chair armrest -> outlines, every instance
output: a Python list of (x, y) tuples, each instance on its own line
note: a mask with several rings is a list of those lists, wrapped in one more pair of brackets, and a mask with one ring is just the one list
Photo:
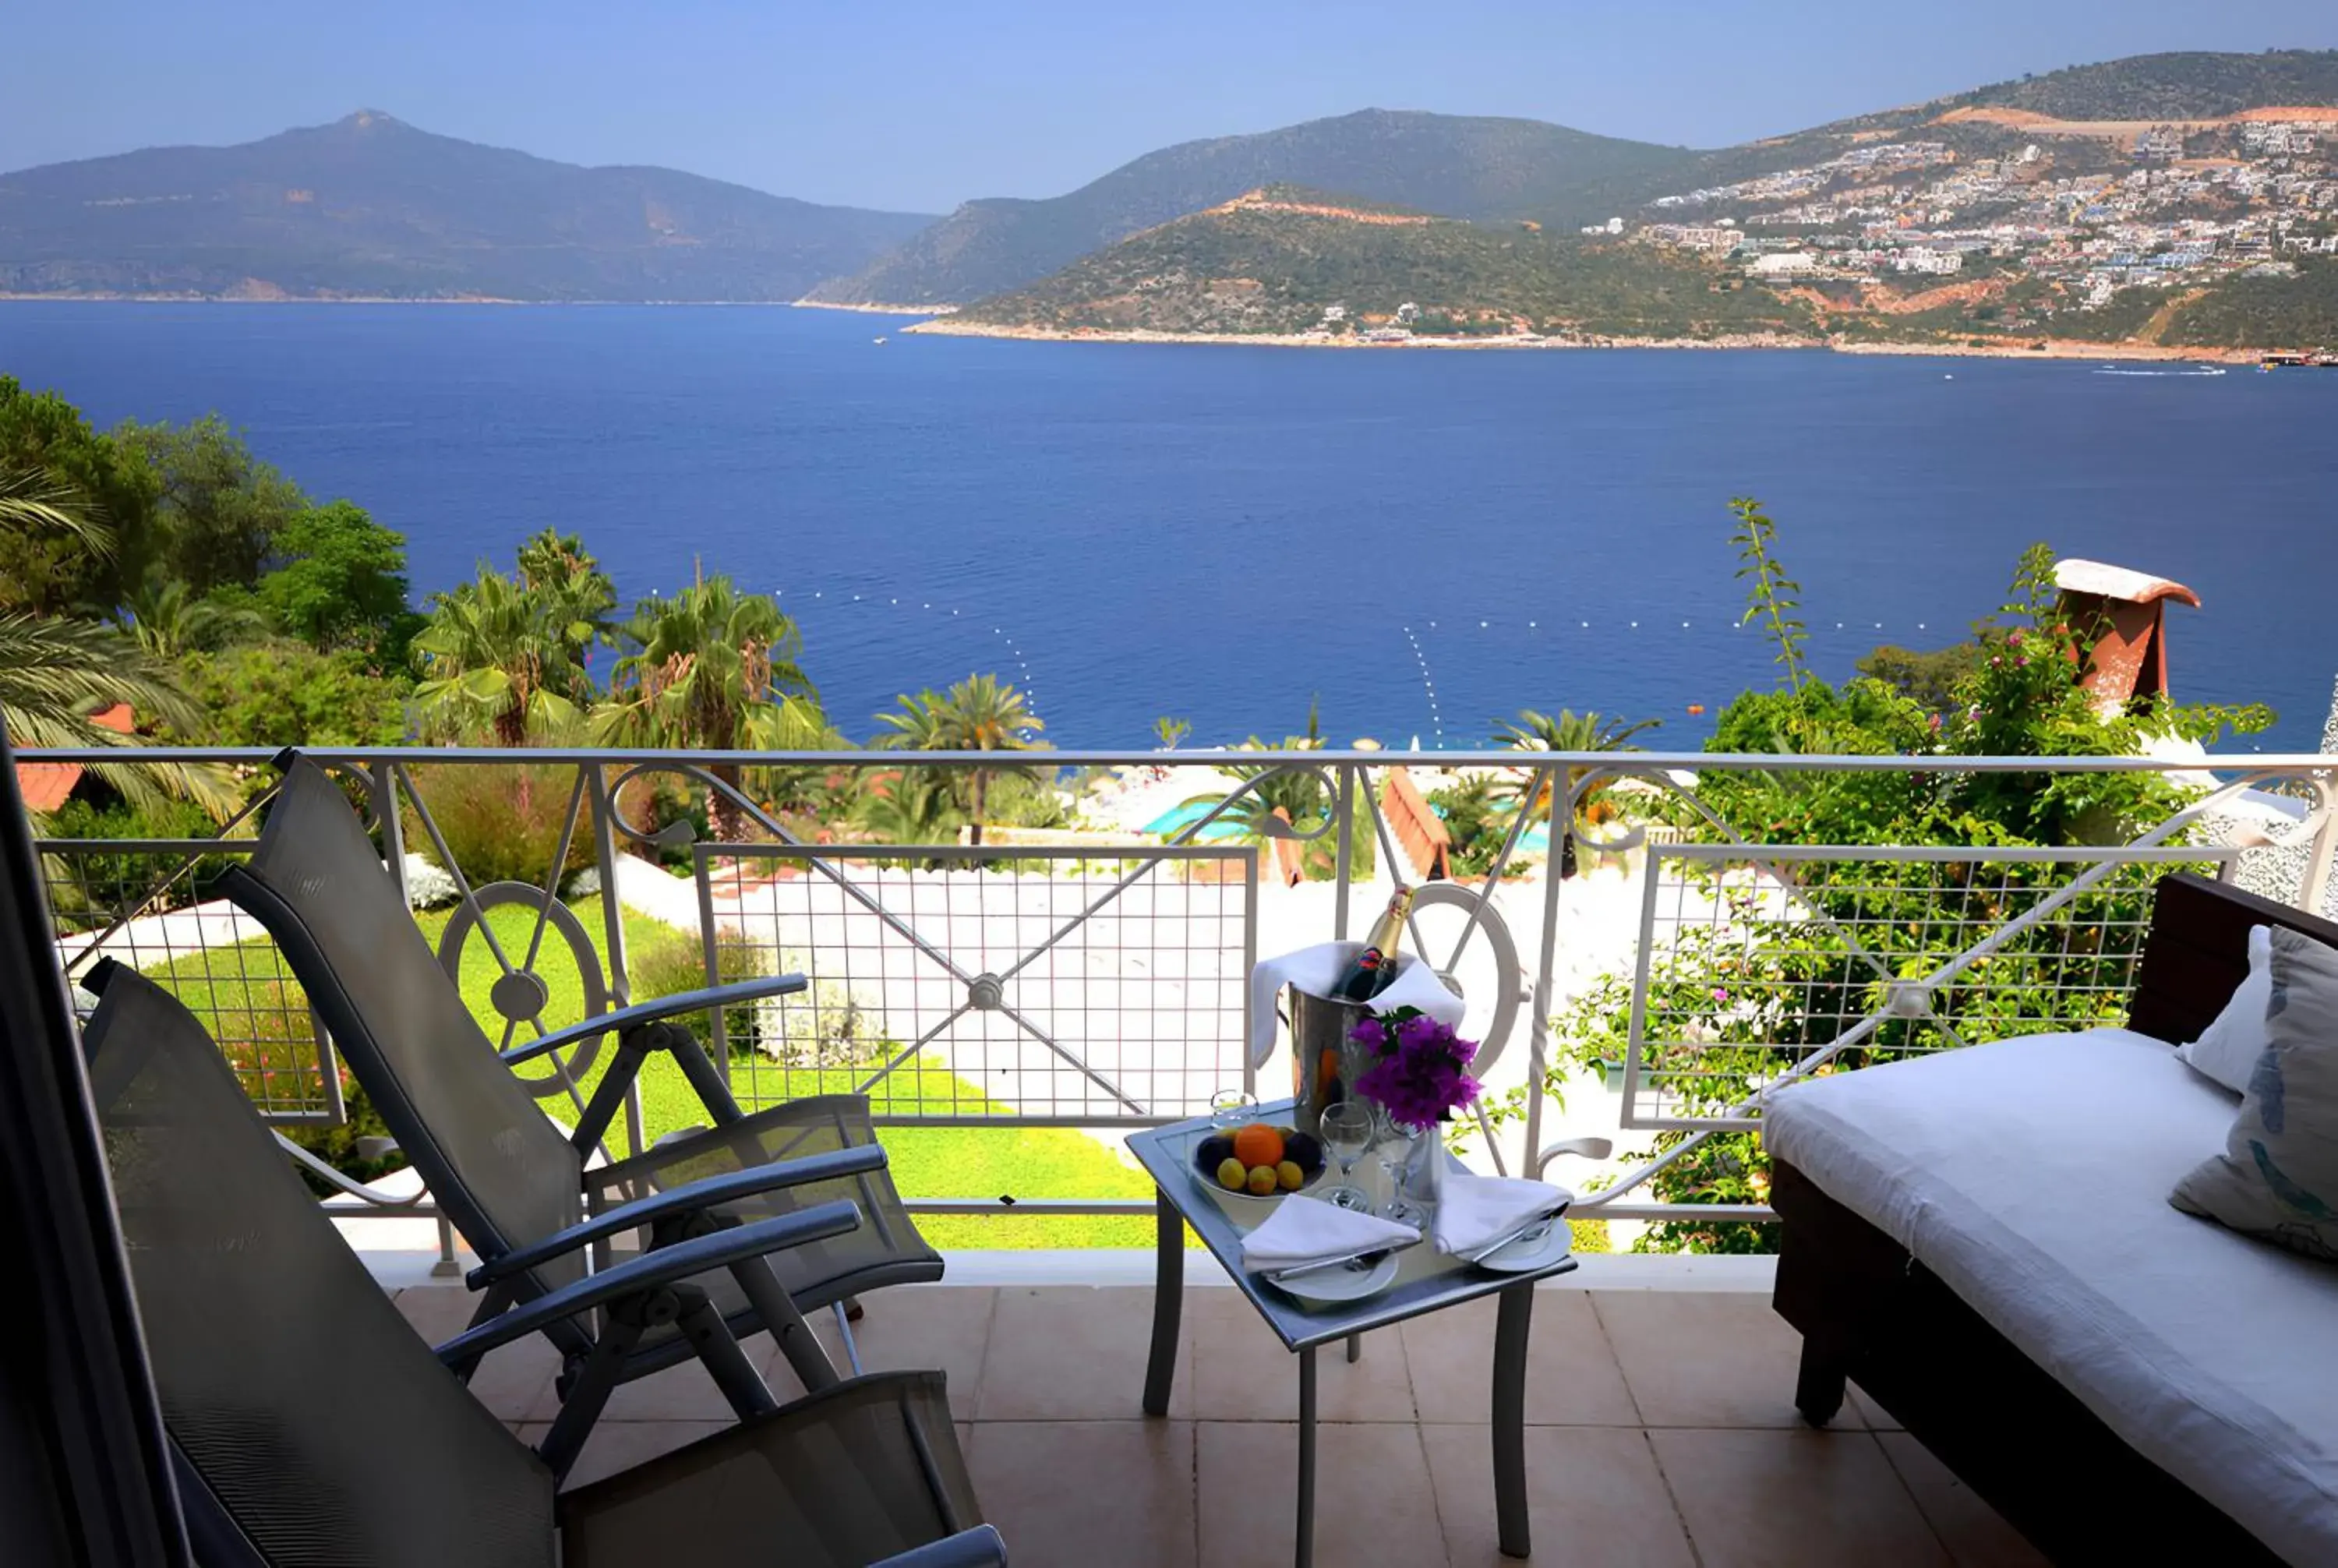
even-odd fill
[(810, 982), (801, 974), (760, 977), (669, 995), (594, 1015), (508, 1049), (500, 1054), (506, 1064), (519, 1064), (552, 1050), (562, 1049), (611, 1032), (621, 1033), (646, 1024), (716, 1006), (729, 1005), (805, 991)]
[(1004, 1541), (993, 1525), (980, 1524), (940, 1540), (881, 1560), (871, 1568), (1006, 1568), (1007, 1558)]
[(776, 1190), (861, 1174), (886, 1168), (887, 1153), (881, 1145), (872, 1143), (756, 1166), (701, 1179), (604, 1211), (526, 1246), (504, 1253), (469, 1272), (466, 1283), (477, 1290), (599, 1240), (669, 1216), (709, 1208)]
[(500, 1346), (609, 1301), (797, 1245), (830, 1239), (855, 1230), (861, 1221), (860, 1207), (850, 1200), (839, 1200), (794, 1213), (698, 1237), (641, 1256), (517, 1306), (436, 1348), (441, 1362), (453, 1367), (470, 1361)]

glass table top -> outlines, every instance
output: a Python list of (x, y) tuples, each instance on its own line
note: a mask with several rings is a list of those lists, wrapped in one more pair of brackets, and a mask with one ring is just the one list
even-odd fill
[[(1577, 1265), (1571, 1254), (1531, 1273), (1499, 1273), (1437, 1253), (1429, 1241), (1397, 1253), (1398, 1273), (1388, 1289), (1368, 1298), (1332, 1305), (1311, 1304), (1288, 1295), (1242, 1267), (1242, 1238), (1252, 1226), (1237, 1224), (1212, 1196), (1191, 1162), (1194, 1147), (1214, 1130), (1206, 1116), (1130, 1134), (1125, 1142), (1135, 1156), (1287, 1348), (1295, 1351), (1572, 1270)], [(1380, 1152), (1376, 1149), (1359, 1161), (1354, 1171), (1358, 1184), (1375, 1191)], [(1293, 1102), (1283, 1100), (1259, 1106), (1258, 1118), (1273, 1122), (1291, 1114)], [(1464, 1168), (1449, 1155), (1449, 1169)]]

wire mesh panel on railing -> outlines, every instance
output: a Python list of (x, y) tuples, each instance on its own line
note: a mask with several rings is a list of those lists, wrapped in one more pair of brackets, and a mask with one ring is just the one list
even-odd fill
[(1759, 1093), (1785, 1080), (2014, 1035), (2117, 1024), (2127, 1016), (2157, 877), (2176, 869), (2215, 873), (2236, 851), (2223, 848), (1768, 847), (1687, 845), (1650, 847), (1626, 1060), (1624, 1125), (1640, 1127), (1750, 1126)]
[(52, 838), (38, 840), (60, 964), (76, 979), (103, 957), (138, 970), (175, 995), (201, 1020), (221, 1047), (259, 1110), (272, 1121), (337, 1123), (344, 1112), (338, 1071), (323, 1030), (277, 948), (258, 924), (225, 900), (202, 900), (198, 894), (228, 857), (250, 853), (250, 839), (129, 840)]
[(722, 1052), (735, 1095), (754, 1107), (818, 1093), (866, 1092), (880, 1121), (1098, 1123), (1174, 1120), (1205, 1110), (1213, 1092), (1246, 1082), (1246, 978), (1253, 957), (1257, 851), (1247, 847), (1191, 846), (1128, 851), (1015, 847), (699, 846), (695, 854), (709, 975), (801, 972), (810, 981), (806, 991), (723, 1014)]

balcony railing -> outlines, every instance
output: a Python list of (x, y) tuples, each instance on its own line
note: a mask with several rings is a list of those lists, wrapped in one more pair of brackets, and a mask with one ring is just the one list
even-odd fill
[[(1199, 1114), (1219, 1088), (1288, 1093), (1276, 1070), (1252, 1067), (1247, 974), (1260, 954), (1348, 935), (1370, 920), (1394, 871), (1417, 876), (1381, 804), (1391, 769), (1500, 769), (1517, 802), (1488, 877), (1426, 884), (1407, 941), (1464, 994), (1497, 1115), (1480, 1112), (1472, 1148), (1500, 1171), (1539, 1173), (1582, 1143), (1552, 1138), (1551, 1068), (1604, 1058), (1623, 1089), (1615, 1122), (1665, 1146), (1585, 1195), (1579, 1212), (1621, 1219), (1767, 1219), (1766, 1209), (1651, 1201), (1649, 1179), (1712, 1138), (1757, 1126), (1763, 1096), (1797, 1077), (1998, 1036), (2122, 1018), (2157, 876), (2189, 867), (2322, 909), (2338, 843), (2332, 758), (1911, 758), (1515, 752), (1049, 752), (1023, 757), (1073, 779), (1145, 788), (1164, 808), (1224, 791), (1160, 835), (1060, 833), (978, 846), (814, 841), (736, 782), (778, 768), (871, 775), (1000, 768), (999, 754), (316, 748), (368, 810), (400, 886), (442, 872), (446, 914), (423, 916), (443, 961), (506, 1044), (634, 996), (643, 956), (630, 952), (627, 913), (689, 934), (703, 982), (744, 967), (807, 974), (806, 992), (712, 1021), (714, 1054), (745, 1107), (849, 1086), (889, 1125), (1115, 1131)], [(160, 976), (204, 1017), (266, 1116), (289, 1124), (340, 1124), (349, 1112), (332, 1044), (254, 923), (201, 894), (210, 867), (250, 848), (250, 813), (212, 839), (41, 839), (67, 970), (109, 956)], [(2064, 848), (1773, 842), (1760, 824), (1730, 822), (1710, 804), (1715, 776), (1756, 770), (1774, 776), (2161, 773), (2183, 788), (2179, 809), (2117, 842)], [(468, 866), (440, 818), (464, 771), (525, 765), (542, 853), (541, 871)], [(1007, 1192), (915, 1195), (914, 1210), (953, 1214), (1149, 1214), (1146, 1198)], [(26, 752), (25, 760), (211, 762), (267, 775), (265, 750)], [(1295, 774), (1316, 780), (1327, 810), (1297, 829), (1257, 808), (1259, 791)], [(554, 1114), (581, 1102), (594, 1045), (529, 1079)], [(662, 1131), (637, 1087), (624, 1124), (634, 1146)], [(1311, 855), (1328, 877), (1287, 886), (1288, 848)], [(1552, 873), (1570, 831), (1583, 868), (1572, 878)], [(388, 1213), (429, 1213), (427, 1199), (379, 1204)], [(724, 842), (697, 822), (737, 825)]]

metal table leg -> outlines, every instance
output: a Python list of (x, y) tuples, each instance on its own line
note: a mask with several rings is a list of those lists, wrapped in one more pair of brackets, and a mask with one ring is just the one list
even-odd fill
[(1299, 1423), (1299, 1451), (1295, 1559), (1296, 1568), (1311, 1568), (1316, 1459), (1317, 1362), (1315, 1348), (1311, 1346), (1300, 1351)]
[(1531, 1552), (1523, 1440), (1524, 1392), (1533, 1289), (1529, 1280), (1503, 1289), (1499, 1294), (1494, 1348), (1491, 1431), (1499, 1551), (1506, 1556), (1526, 1558)]
[(1153, 1332), (1142, 1407), (1148, 1416), (1164, 1416), (1167, 1412), (1174, 1381), (1181, 1321), (1185, 1224), (1183, 1217), (1165, 1193), (1156, 1190), (1157, 1254)]

